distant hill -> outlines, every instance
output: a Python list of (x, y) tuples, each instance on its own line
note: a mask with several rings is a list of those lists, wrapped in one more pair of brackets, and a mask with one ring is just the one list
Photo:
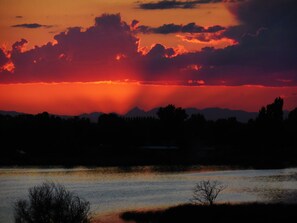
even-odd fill
[(14, 111), (1, 111), (0, 109), (0, 115), (8, 115), (13, 116), (13, 117), (18, 115), (25, 114), (25, 113), (18, 112)]
[(137, 107), (135, 107), (133, 108), (125, 114), (125, 117), (145, 117), (147, 116), (147, 112), (146, 111), (141, 109)]
[[(255, 112), (248, 112), (240, 110), (234, 110), (218, 108), (210, 108), (202, 109), (190, 108), (186, 108), (186, 111), (189, 116), (193, 115), (191, 114), (196, 114), (198, 113), (204, 115), (204, 117), (208, 120), (213, 120), (224, 119), (232, 117), (236, 117), (238, 121), (242, 122), (246, 122), (250, 119), (255, 119), (259, 113)], [(129, 111), (123, 116), (128, 117), (157, 117), (157, 114), (158, 108), (155, 108), (146, 112), (146, 111), (143, 110), (136, 107)]]
[(86, 113), (79, 115), (79, 117), (84, 118), (89, 118), (91, 122), (96, 122), (98, 121), (98, 117), (102, 114), (104, 113), (100, 112), (94, 112), (92, 113)]
[(258, 112), (248, 112), (241, 110), (234, 110), (219, 108), (210, 108), (202, 109), (188, 108), (190, 109), (186, 109), (186, 110), (189, 115), (194, 114), (200, 113), (201, 114), (208, 120), (213, 120), (224, 119), (234, 117), (239, 121), (242, 122), (248, 122), (248, 120), (257, 118)]
[[(191, 108), (186, 108), (186, 111), (189, 116), (193, 115), (191, 114), (196, 114), (198, 113), (204, 115), (204, 117), (208, 120), (213, 120), (224, 119), (232, 117), (235, 117), (238, 121), (243, 122), (248, 122), (248, 120), (257, 118), (258, 112), (249, 112), (241, 110), (235, 110), (220, 108), (207, 108), (203, 109)], [(129, 111), (125, 114), (122, 116), (127, 117), (157, 117), (157, 112), (159, 108), (155, 108), (148, 111), (146, 111), (137, 107), (135, 107)], [(101, 114), (104, 114), (101, 112), (95, 112), (91, 113), (85, 113), (78, 115), (79, 117), (84, 118), (89, 118), (91, 122), (97, 122), (98, 118)], [(13, 111), (0, 111), (0, 115), (7, 115), (16, 116), (24, 113)], [(57, 116), (67, 119), (72, 117), (74, 116), (58, 115)], [(286, 118), (288, 115), (288, 111), (284, 111), (284, 117)]]
[(157, 112), (159, 108), (155, 108), (151, 110), (147, 111), (141, 109), (137, 107), (134, 108), (127, 112), (124, 116), (127, 117), (157, 117)]

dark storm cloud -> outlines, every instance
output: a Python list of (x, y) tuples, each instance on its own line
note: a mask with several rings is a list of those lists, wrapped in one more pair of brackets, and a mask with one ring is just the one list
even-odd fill
[(190, 23), (188, 24), (183, 26), (181, 29), (182, 32), (195, 33), (199, 32), (198, 33), (205, 31), (203, 30), (205, 30), (204, 27), (196, 25), (195, 23)]
[(19, 28), (26, 28), (30, 29), (43, 28), (50, 28), (54, 26), (50, 25), (44, 25), (36, 23), (25, 23), (23, 24), (19, 24), (13, 25), (10, 27)]
[(161, 44), (157, 44), (153, 46), (151, 50), (150, 50), (146, 56), (148, 58), (153, 60), (157, 60), (165, 57), (169, 57), (175, 54), (174, 50), (171, 48), (166, 48), (162, 45)]
[(168, 0), (160, 0), (162, 1), (154, 2), (143, 3), (141, 2), (139, 3), (139, 7), (140, 9), (149, 10), (155, 10), (174, 9), (192, 9), (197, 7), (198, 5), (203, 4), (215, 3), (224, 2), (233, 2), (244, 1), (242, 0), (204, 0), (188, 1)]
[(212, 33), (218, 32), (224, 30), (225, 30), (225, 28), (219, 25), (214, 25), (216, 26), (208, 27), (205, 32)]
[(3, 50), (0, 48), (0, 70), (1, 72), (1, 67), (4, 65), (8, 62), (8, 59)]
[[(262, 0), (249, 0), (240, 4), (235, 7), (231, 7), (230, 10), (240, 21), (251, 28), (264, 27), (264, 26), (268, 27), (272, 27), (280, 23), (288, 22), (291, 15), (296, 14), (296, 10), (297, 2), (294, 0), (268, 0), (270, 1)], [(296, 23), (296, 21), (292, 21), (290, 22)]]
[(22, 52), (22, 51), (24, 47), (28, 42), (28, 41), (24, 39), (20, 39), (22, 40), (15, 42), (12, 46), (12, 50), (11, 52), (12, 54)]
[(206, 28), (199, 26), (194, 23), (190, 23), (185, 25), (179, 25), (171, 23), (172, 24), (165, 24), (161, 26), (157, 27), (142, 26), (138, 26), (136, 30), (137, 31), (141, 33), (150, 34), (150, 33), (163, 34), (182, 33), (212, 33), (221, 31), (226, 29), (223, 27), (218, 25)]
[[(27, 41), (23, 39), (12, 46), (11, 56), (10, 60), (15, 66), (13, 75), (0, 75), (0, 82), (38, 82), (81, 81), (120, 79), (121, 71), (125, 70), (128, 65), (125, 61), (128, 60), (135, 61), (140, 54), (137, 52), (138, 44), (138, 40), (130, 30), (130, 28), (125, 22), (121, 21), (120, 15), (109, 15), (105, 14), (95, 19), (95, 24), (84, 31), (79, 27), (70, 28), (65, 32), (60, 33), (54, 37), (56, 44), (51, 43), (25, 51), (22, 50)], [(116, 61), (117, 55), (127, 59), (125, 60)]]
[(132, 19), (131, 26), (133, 29), (136, 28), (139, 23), (139, 21), (134, 19), (133, 21)]
[(275, 76), (287, 75), (286, 79), (291, 79), (293, 84), (297, 82), (297, 60), (296, 58), (297, 46), (296, 42), (297, 38), (297, 16), (296, 12), (297, 6), (297, 1), (293, 0), (272, 0), (268, 1), (264, 0), (251, 0), (242, 3), (230, 9), (241, 23), (242, 25), (238, 27), (233, 27), (233, 30), (229, 30), (229, 34), (237, 36), (240, 43), (236, 46), (229, 47), (217, 54), (218, 60), (229, 66), (233, 63), (243, 67), (254, 68), (255, 72), (252, 72), (249, 76), (257, 75), (261, 73), (266, 76), (268, 82), (271, 76)]
[[(269, 1), (263, 0), (248, 0), (230, 7), (230, 10), (240, 22), (240, 25), (226, 28), (222, 33), (222, 37), (232, 38), (238, 42), (238, 44), (221, 49), (207, 48), (200, 52), (188, 53), (171, 58), (165, 58), (160, 64), (160, 70), (168, 70), (172, 72), (171, 77), (175, 75), (181, 77), (195, 79), (199, 78), (205, 81), (206, 84), (216, 84), (235, 85), (254, 84), (274, 86), (297, 85), (297, 59), (296, 55), (297, 49), (297, 15), (295, 11), (297, 7), (297, 1), (293, 0), (273, 0)], [(202, 66), (199, 69), (186, 69), (192, 65)], [(158, 66), (154, 64), (154, 70), (156, 74)], [(196, 37), (201, 39), (201, 34)], [(180, 71), (175, 73), (171, 70)]]
[[(162, 33), (185, 32), (180, 35), (197, 34), (218, 34), (236, 40), (237, 44), (222, 49), (206, 48), (198, 52), (190, 52), (181, 54), (160, 44), (154, 45), (146, 55), (138, 51), (139, 45), (139, 40), (135, 35), (135, 31), (141, 28), (136, 20), (130, 25), (122, 21), (120, 15), (103, 15), (96, 18), (95, 24), (84, 31), (78, 27), (70, 29), (55, 36), (56, 44), (51, 43), (26, 51), (22, 50), (26, 44), (26, 40), (22, 40), (14, 44), (9, 61), (15, 65), (14, 75), (0, 72), (0, 82), (42, 82), (115, 80), (130, 79), (145, 82), (172, 81), (176, 83), (186, 83), (189, 79), (191, 84), (200, 82), (209, 85), (240, 85), (297, 86), (297, 59), (296, 55), (297, 49), (297, 15), (294, 11), (297, 7), (297, 1), (293, 0), (250, 0), (237, 4), (230, 4), (230, 10), (239, 21), (241, 25), (226, 28), (215, 26), (206, 29), (193, 23), (182, 25), (171, 24), (158, 27), (146, 27)], [(7, 58), (2, 50), (0, 53), (0, 64), (7, 63)]]
[(24, 17), (19, 15), (17, 16), (15, 16), (15, 18), (19, 18), (19, 19)]

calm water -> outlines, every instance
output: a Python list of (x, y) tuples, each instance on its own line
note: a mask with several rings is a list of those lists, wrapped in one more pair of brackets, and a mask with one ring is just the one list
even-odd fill
[(70, 190), (75, 192), (90, 202), (93, 211), (97, 213), (104, 213), (141, 208), (159, 207), (184, 203), (188, 202), (191, 197), (192, 190), (196, 183), (202, 180), (217, 180), (228, 186), (226, 190), (224, 190), (219, 198), (220, 202), (272, 201), (294, 202), (297, 194), (297, 168), (273, 170), (210, 170), (197, 168), (185, 169), (168, 169), (166, 170), (155, 167), (145, 167), (141, 168), (126, 169), (114, 168), (97, 168), (93, 169), (79, 168), (70, 169), (56, 168), (41, 169), (43, 168), (10, 169), (0, 168), (0, 223), (13, 222), (13, 212), (12, 208), (13, 202), (20, 198), (25, 198), (27, 194), (28, 188), (46, 181), (55, 182), (63, 184)]

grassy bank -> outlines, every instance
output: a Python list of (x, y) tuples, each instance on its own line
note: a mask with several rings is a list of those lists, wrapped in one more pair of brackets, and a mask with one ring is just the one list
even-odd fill
[(252, 203), (246, 204), (224, 204), (209, 206), (187, 204), (168, 208), (163, 210), (139, 212), (140, 211), (131, 211), (122, 213), (121, 218), (126, 221), (133, 221), (137, 223), (192, 223), (200, 222), (215, 223), (222, 222), (235, 223), (268, 222), (294, 222), (297, 218), (297, 204), (274, 204)]

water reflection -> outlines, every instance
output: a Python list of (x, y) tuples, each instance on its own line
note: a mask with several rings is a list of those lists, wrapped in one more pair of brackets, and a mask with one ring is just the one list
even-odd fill
[(281, 170), (274, 170), (274, 174), (270, 174), (266, 175), (256, 176), (251, 179), (251, 182), (253, 182), (257, 185), (253, 188), (249, 188), (250, 192), (256, 193), (259, 198), (263, 200), (270, 202), (283, 203), (297, 203), (297, 174), (296, 169), (283, 169)]
[(39, 168), (41, 167), (18, 168), (19, 167), (13, 168), (0, 168), (0, 176), (8, 174), (10, 175), (15, 174), (25, 175), (42, 174), (52, 174), (50, 175), (59, 174), (84, 174), (88, 175), (97, 174), (110, 174), (131, 173), (135, 174), (140, 173), (140, 174), (153, 173), (165, 173), (192, 172), (205, 172), (216, 171), (229, 170), (233, 167), (225, 166), (185, 166), (181, 165), (179, 166), (135, 166), (129, 167), (131, 166), (107, 167), (97, 167), (93, 168), (81, 167), (69, 168), (59, 167), (47, 167)]
[(297, 169), (267, 170), (231, 170), (226, 167), (221, 169), (217, 167), (185, 166), (169, 167), (150, 166), (148, 167), (119, 167), (97, 168), (89, 168), (79, 167), (70, 169), (60, 168), (30, 168), (20, 169), (16, 168), (12, 169), (4, 168), (0, 169), (0, 222), (13, 222), (11, 205), (16, 199), (25, 197), (27, 193), (28, 188), (45, 181), (51, 181), (64, 184), (69, 190), (76, 192), (80, 196), (90, 201), (93, 211), (100, 213), (107, 213), (126, 209), (159, 207), (189, 202), (192, 195), (192, 190), (196, 183), (202, 180), (217, 180), (228, 186), (223, 192), (219, 198), (219, 202), (244, 202), (255, 201), (276, 202), (280, 201), (285, 202), (289, 202), (296, 201), (297, 182)]
[(258, 177), (258, 180), (261, 180), (267, 182), (284, 182), (293, 181), (297, 181), (297, 173), (289, 173), (287, 174), (280, 175), (266, 176)]

